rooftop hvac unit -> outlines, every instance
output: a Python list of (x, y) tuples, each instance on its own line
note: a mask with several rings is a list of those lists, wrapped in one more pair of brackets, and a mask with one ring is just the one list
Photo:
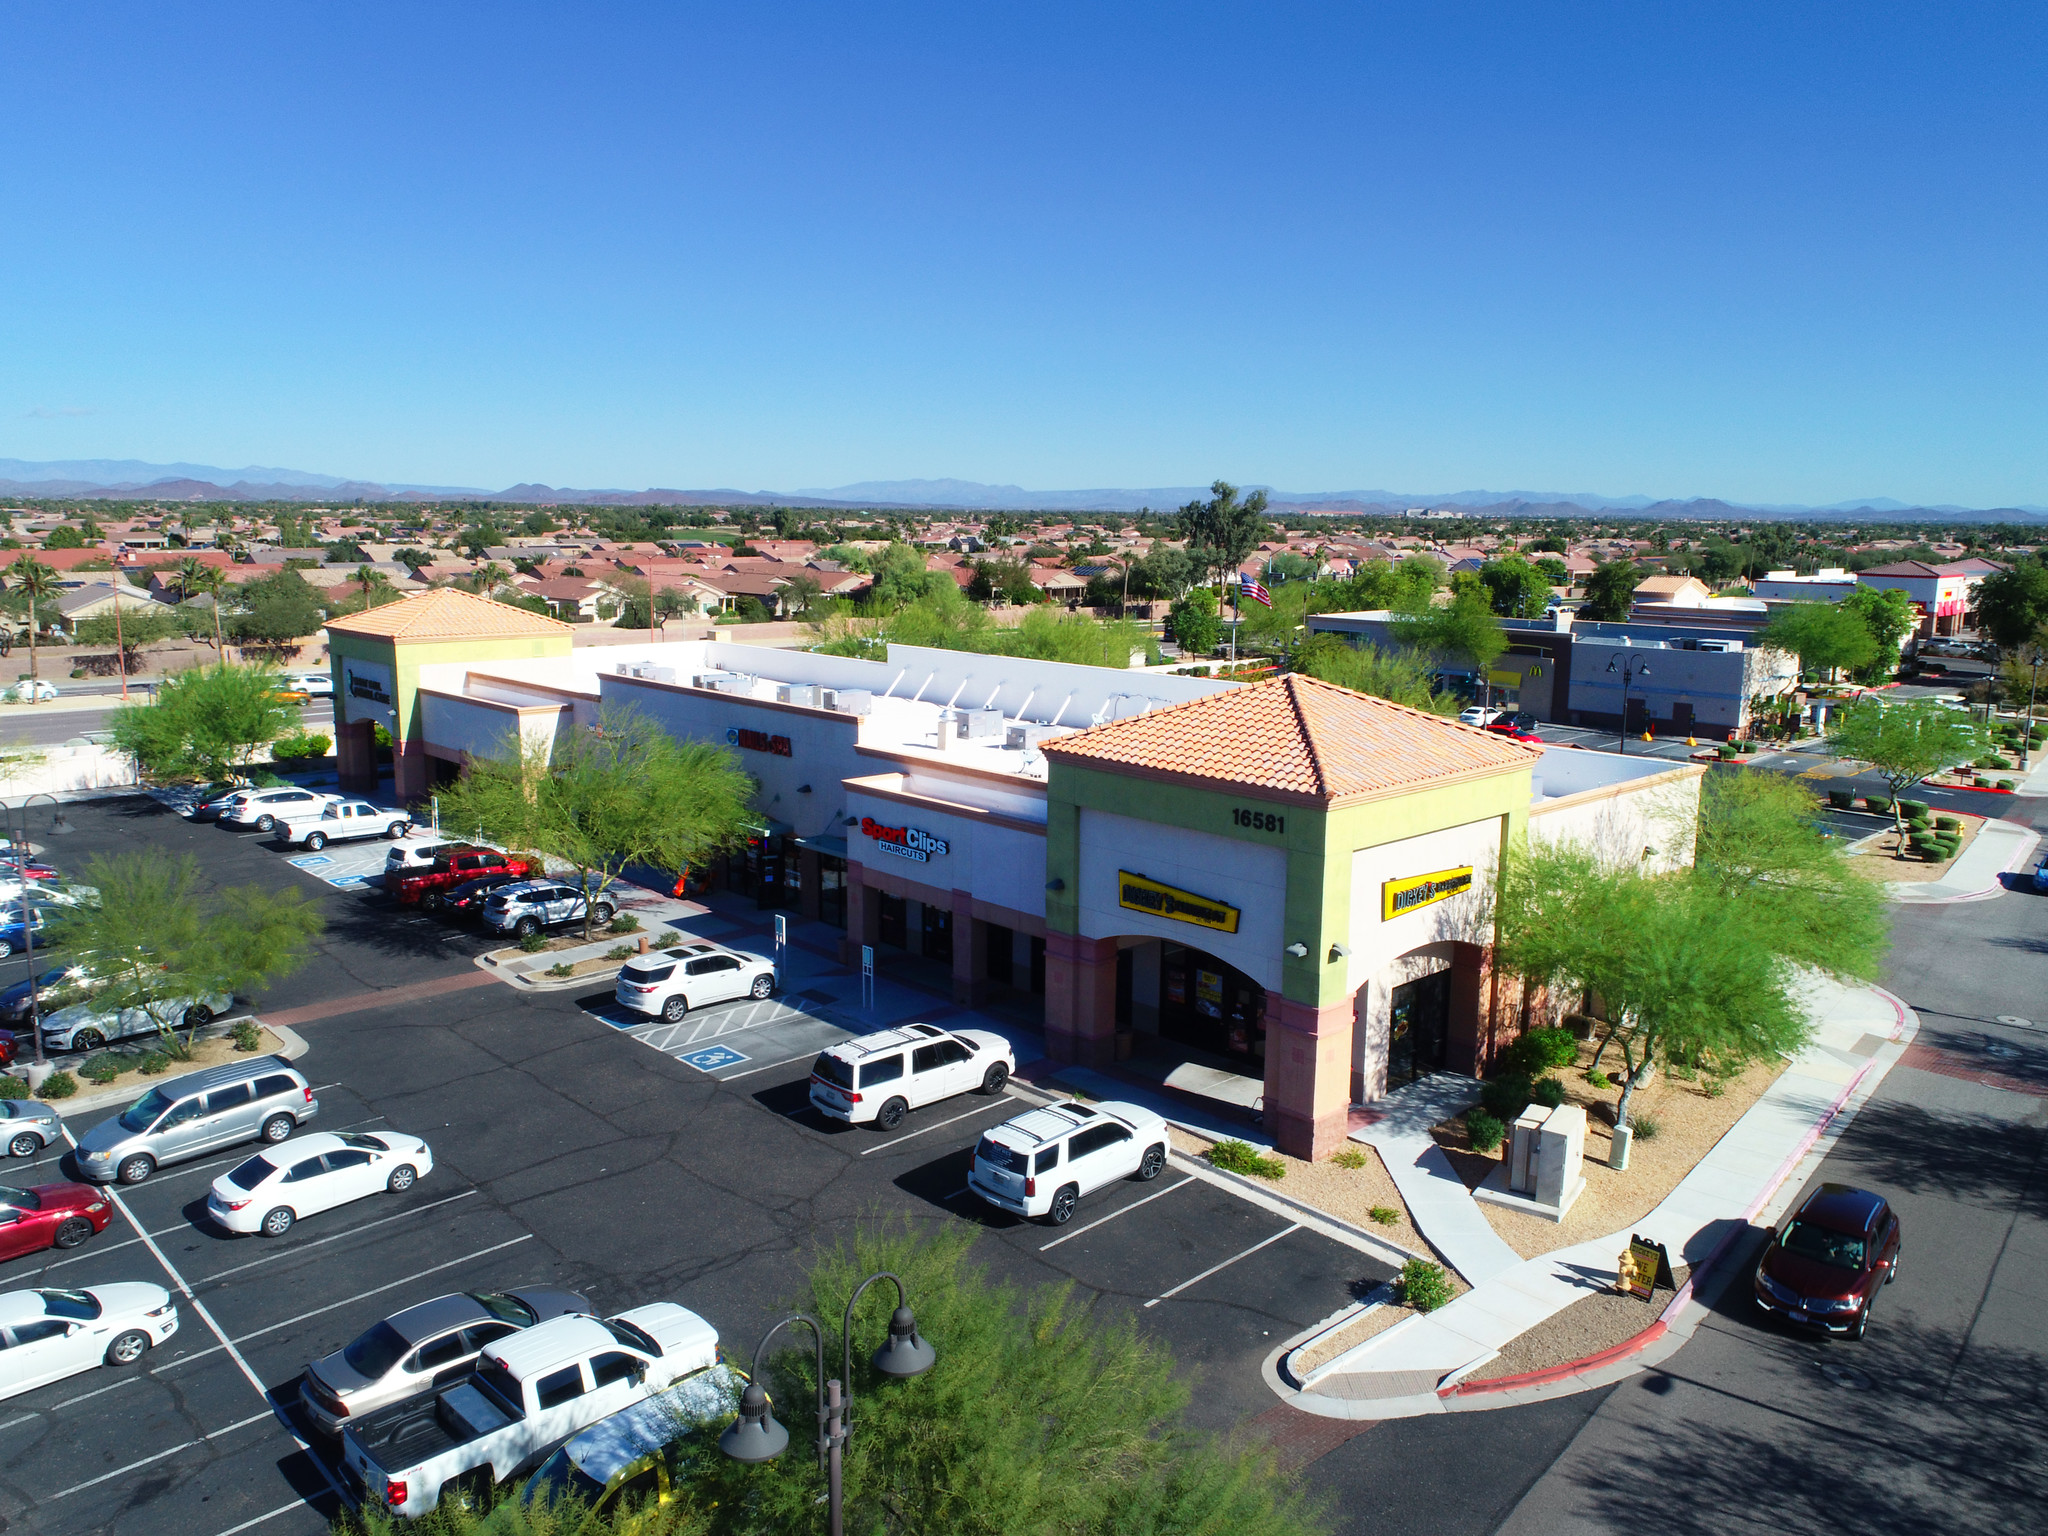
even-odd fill
[(1003, 736), (1007, 722), (1000, 710), (992, 709), (964, 710), (958, 712), (959, 734), (962, 739), (973, 741), (992, 741)]
[(824, 707), (857, 716), (865, 716), (871, 713), (873, 701), (872, 691), (867, 689), (842, 689), (825, 689)]
[(1004, 745), (1007, 750), (1032, 749), (1044, 740), (1058, 734), (1055, 727), (1027, 722), (1009, 723), (1005, 732)]
[(1702, 639), (1697, 642), (1697, 650), (1702, 652), (1731, 653), (1741, 652), (1744, 648), (1742, 641), (1725, 639)]
[(805, 684), (778, 684), (776, 692), (778, 702), (806, 707), (816, 707), (818, 690), (815, 685)]

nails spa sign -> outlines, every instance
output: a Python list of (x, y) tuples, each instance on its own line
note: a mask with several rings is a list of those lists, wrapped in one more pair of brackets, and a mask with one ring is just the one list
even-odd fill
[(948, 843), (919, 829), (908, 827), (888, 827), (864, 816), (859, 823), (862, 833), (875, 841), (879, 852), (919, 862), (928, 862), (933, 855), (946, 855), (950, 849)]

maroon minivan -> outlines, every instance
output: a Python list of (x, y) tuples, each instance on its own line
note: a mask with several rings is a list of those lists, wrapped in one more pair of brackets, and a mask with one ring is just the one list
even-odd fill
[(1882, 1196), (1832, 1182), (1818, 1187), (1773, 1234), (1758, 1263), (1753, 1282), (1756, 1305), (1766, 1313), (1793, 1323), (1859, 1339), (1864, 1337), (1877, 1288), (1896, 1278), (1901, 1224)]

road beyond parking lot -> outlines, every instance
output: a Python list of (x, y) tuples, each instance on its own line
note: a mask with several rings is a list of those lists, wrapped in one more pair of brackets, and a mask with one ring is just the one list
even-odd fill
[[(288, 1406), (302, 1366), (396, 1309), (450, 1290), (548, 1282), (582, 1290), (606, 1311), (666, 1298), (701, 1311), (734, 1351), (747, 1351), (798, 1288), (808, 1255), (878, 1216), (977, 1226), (981, 1263), (1026, 1285), (1069, 1280), (1098, 1304), (1129, 1312), (1171, 1347), (1196, 1390), (1196, 1419), (1227, 1430), (1273, 1409), (1258, 1366), (1273, 1344), (1350, 1303), (1390, 1273), (1377, 1259), (1183, 1168), (1094, 1194), (1064, 1231), (1011, 1220), (966, 1193), (966, 1162), (981, 1131), (1022, 1107), (1017, 1098), (968, 1096), (916, 1111), (890, 1134), (843, 1127), (806, 1108), (809, 1053), (844, 1031), (803, 995), (692, 1013), (695, 1041), (656, 1040), (569, 993), (514, 992), (471, 964), (490, 941), (293, 867), (269, 838), (187, 821), (139, 797), (71, 807), (79, 831), (51, 850), (68, 870), (96, 852), (147, 843), (196, 854), (213, 884), (297, 885), (328, 914), (329, 930), (312, 962), (256, 1002), (310, 1041), (302, 1067), (322, 1092), (318, 1129), (383, 1125), (426, 1137), (437, 1169), (404, 1197), (386, 1195), (303, 1222), (282, 1240), (225, 1239), (204, 1222), (205, 1186), (242, 1154), (169, 1170), (121, 1195), (131, 1215), (80, 1250), (0, 1265), (0, 1287), (144, 1278), (180, 1291), (180, 1333), (135, 1370), (92, 1372), (0, 1405), (0, 1509), (15, 1530), (62, 1536), (100, 1530), (187, 1536), (322, 1531), (336, 1507), (323, 1462)], [(680, 1059), (711, 1040), (750, 1057), (714, 1075)], [(66, 1177), (51, 1154), (36, 1179)]]

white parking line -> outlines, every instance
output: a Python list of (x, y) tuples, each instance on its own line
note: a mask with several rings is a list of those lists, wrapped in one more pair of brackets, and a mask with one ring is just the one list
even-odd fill
[(1197, 1181), (1190, 1177), (1178, 1183), (1144, 1197), (1123, 1208), (1042, 1245), (1039, 1251), (1044, 1252), (1120, 1217), (1139, 1207)]
[(273, 1510), (226, 1529), (216, 1536), (234, 1536), (286, 1513), (304, 1507), (304, 1500), (295, 1500)]
[(1294, 1223), (1236, 1255), (1217, 1264), (1177, 1286), (1144, 1303), (1144, 1307), (1148, 1309), (1180, 1293), (1295, 1231), (1301, 1230), (1301, 1224)]
[(140, 1374), (125, 1376), (113, 1384), (51, 1404), (44, 1412), (53, 1412), (122, 1388), (148, 1378)]
[(0, 1422), (0, 1431), (37, 1421), (39, 1416), (35, 1414), (24, 1414)]
[(118, 1477), (249, 1425), (273, 1417), (272, 1412), (266, 1411), (113, 1470), (50, 1495), (45, 1502), (52, 1502)]
[(478, 1191), (471, 1189), (392, 1216), (386, 1217), (324, 1237), (296, 1245), (277, 1253), (201, 1277), (201, 1284), (210, 1286), (229, 1276), (303, 1253), (317, 1247), (371, 1230), (375, 1228), (422, 1214), (437, 1208), (476, 1195)]
[(797, 1062), (816, 1058), (816, 1052), (806, 1052), (800, 1055), (762, 1066), (750, 1068), (748, 1071), (716, 1079), (721, 1082), (731, 1082), (763, 1072), (786, 1066)]
[(521, 1236), (471, 1253), (365, 1291), (337, 1302), (319, 1307), (237, 1337), (233, 1342), (241, 1344), (337, 1309), (530, 1240), (535, 1234), (528, 1233)]
[(1001, 1100), (1008, 1098), (1006, 1094), (974, 1109), (940, 1122), (900, 1136), (863, 1150), (860, 1155), (865, 1156), (873, 1154), (994, 1108), (1007, 1107)]

